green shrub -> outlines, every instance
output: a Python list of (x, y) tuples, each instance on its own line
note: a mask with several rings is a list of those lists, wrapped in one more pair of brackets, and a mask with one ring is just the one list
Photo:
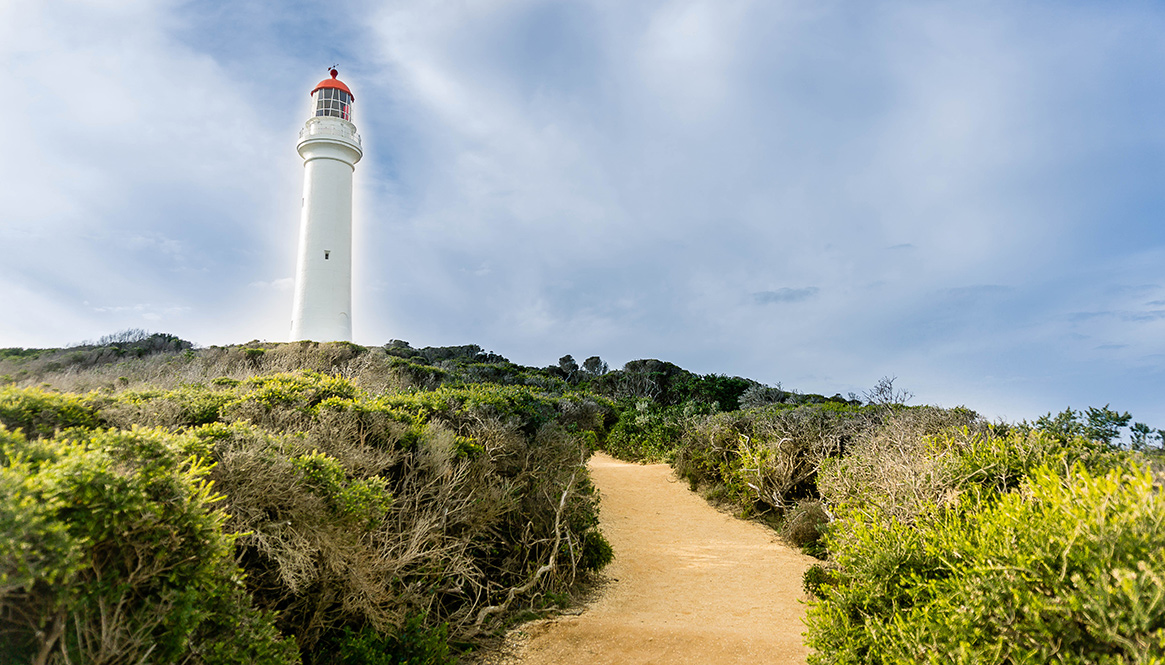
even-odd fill
[(219, 421), (224, 407), (235, 398), (232, 393), (205, 387), (201, 385), (187, 385), (168, 391), (150, 390), (124, 391), (103, 405), (100, 412), (103, 419), (109, 423), (123, 427), (128, 427), (134, 424), (172, 428), (191, 427)]
[(330, 376), (308, 371), (255, 376), (243, 381), (243, 392), (235, 403), (255, 403), (269, 410), (281, 407), (292, 407), (304, 410), (310, 409), (330, 398), (354, 399), (358, 394), (358, 389), (348, 381), (338, 376)]
[(368, 627), (355, 631), (345, 628), (338, 645), (336, 658), (332, 661), (338, 665), (453, 665), (458, 661), (449, 651), (447, 625), (427, 626), (422, 615), (415, 615), (404, 622), (402, 626), (394, 632), (380, 633)]
[(1079, 463), (1067, 475), (1044, 468), (1035, 469), (1013, 490), (1001, 495), (981, 491), (965, 493), (957, 502), (919, 514), (912, 525), (880, 516), (875, 508), (851, 511), (830, 533), (830, 547), (840, 567), (837, 584), (809, 610), (809, 645), (815, 649), (810, 663), (1151, 663), (1165, 662), (1165, 499), (1148, 471), (1132, 466), (1095, 476)]
[(267, 614), (256, 612), (242, 588), (242, 575), (234, 563), (232, 539), (222, 531), (225, 514), (211, 507), (217, 500), (205, 478), (209, 467), (198, 456), (203, 444), (190, 437), (173, 437), (155, 430), (84, 432), (76, 429), (37, 441), (0, 429), (0, 522), (5, 528), (0, 534), (0, 630), (19, 652), (51, 654), (56, 662), (240, 662), (287, 663), (297, 661), (295, 645), (280, 638)]
[[(479, 608), (504, 603), (510, 589), (521, 585), (557, 551), (558, 563), (533, 592), (562, 592), (585, 567), (602, 563), (601, 540), (587, 533), (594, 528), (597, 499), (585, 476), (585, 454), (578, 437), (548, 423), (532, 437), (523, 433), (520, 422), (499, 423), (496, 418), (466, 419), (462, 436), (437, 419), (426, 423), (413, 446), (385, 448), (362, 441), (356, 428), (333, 433), (277, 433), (247, 424), (212, 424), (192, 430), (194, 437), (214, 446), (213, 480), (230, 504), (230, 530), (244, 533), (238, 539), (240, 558), (248, 573), (247, 583), (260, 607), (280, 609), (279, 628), (296, 637), (304, 654), (316, 653), (343, 626), (368, 626), (381, 632), (422, 611), (432, 626), (444, 622), (459, 640), (475, 633)], [(476, 454), (464, 454), (466, 438), (481, 445)], [(454, 399), (445, 413), (454, 422), (459, 409)], [(320, 419), (332, 410), (321, 406)], [(418, 395), (419, 403), (434, 399)]]
[(539, 428), (555, 419), (559, 413), (559, 400), (524, 386), (505, 386), (493, 384), (475, 384), (457, 389), (448, 388), (435, 391), (459, 406), (457, 412), (459, 416), (477, 419), (487, 418), (499, 420), (503, 422), (517, 422), (524, 431), (530, 434), (537, 432)]
[(781, 529), (782, 536), (792, 544), (811, 554), (816, 554), (820, 553), (818, 544), (822, 536), (824, 528), (829, 524), (829, 516), (821, 502), (817, 500), (801, 500), (787, 515)]
[(614, 551), (607, 539), (597, 530), (589, 530), (584, 533), (582, 539), (582, 550), (577, 567), (585, 571), (599, 571), (614, 559)]
[(52, 435), (54, 431), (75, 427), (97, 427), (99, 419), (90, 399), (79, 395), (58, 393), (37, 388), (19, 388), (7, 386), (0, 388), (0, 423), (11, 430), (22, 429), (28, 437), (43, 437)]
[(618, 421), (611, 429), (606, 439), (605, 449), (609, 454), (624, 460), (644, 462), (670, 462), (685, 430), (685, 419), (695, 414), (690, 407), (686, 413), (683, 407), (657, 407), (644, 398), (634, 402), (620, 404)]
[[(186, 583), (200, 618), (167, 627), (192, 662), (259, 662), (287, 647), (274, 628), (293, 638), (308, 663), (321, 662), (345, 627), (365, 627), (368, 635), (396, 635), (409, 617), (424, 616), (423, 631), (464, 641), (505, 624), (518, 608), (538, 596), (568, 597), (575, 583), (610, 560), (610, 548), (597, 529), (597, 495), (586, 476), (587, 447), (600, 443), (613, 421), (613, 408), (605, 399), (564, 391), (565, 382), (503, 367), (500, 374), (453, 359), (440, 360), (450, 384), (440, 390), (369, 395), (367, 386), (401, 387), (381, 376), (388, 363), (383, 351), (304, 343), (266, 346), (260, 362), (248, 363), (245, 347), (201, 349), (194, 360), (179, 360), (181, 376), (206, 383), (180, 383), (162, 359), (140, 359), (102, 371), (109, 376), (68, 378), (76, 384), (117, 385), (113, 377), (124, 373), (138, 390), (82, 397), (37, 391), (10, 393), (10, 421), (45, 425), (30, 434), (47, 436), (60, 429), (114, 425), (126, 430), (89, 434), (70, 430), (47, 440), (44, 459), (55, 459), (58, 442), (124, 436), (117, 445), (93, 444), (118, 472), (173, 478), (196, 459), (215, 461), (209, 473), (227, 516), (216, 523), (232, 554), (246, 572), (225, 585)], [(0, 526), (13, 535), (0, 554), (23, 553), (6, 580), (31, 570), (54, 570), (44, 562), (55, 556), (65, 571), (74, 550), (52, 502), (9, 490), (13, 512), (0, 511)], [(531, 385), (458, 385), (478, 371)], [(36, 650), (36, 631), (22, 632), (22, 656)], [(352, 378), (295, 369), (300, 362)], [(134, 615), (170, 621), (165, 608)], [(131, 429), (139, 423), (168, 428), (170, 432)], [(93, 579), (79, 579), (72, 589), (90, 589)], [(25, 439), (25, 461), (38, 450)], [(0, 486), (26, 487), (13, 476)], [(240, 652), (235, 642), (251, 644), (254, 652)], [(355, 361), (337, 368), (338, 357)], [(184, 523), (166, 514), (162, 522)], [(69, 410), (80, 405), (80, 419)], [(183, 569), (175, 579), (191, 578)]]
[(1123, 465), (1128, 458), (1126, 454), (1081, 437), (1063, 440), (1037, 430), (1019, 429), (997, 431), (981, 423), (959, 427), (957, 413), (953, 422), (940, 414), (907, 409), (855, 441), (846, 457), (823, 464), (817, 479), (823, 497), (839, 511), (874, 508), (885, 518), (909, 523), (931, 507), (949, 505), (969, 491), (992, 493), (1008, 491), (1018, 486), (1033, 469), (1043, 466), (1066, 468), (1078, 462), (1097, 472)]
[(421, 363), (411, 362), (402, 358), (392, 357), (387, 363), (393, 375), (403, 387), (432, 390), (453, 379), (453, 373), (445, 369)]
[(807, 569), (803, 575), (803, 589), (806, 594), (819, 600), (823, 600), (827, 599), (827, 589), (837, 583), (837, 577), (833, 568), (820, 564), (814, 564)]
[(869, 410), (842, 403), (830, 403), (795, 406), (776, 405), (739, 412), (716, 414), (692, 421), (685, 430), (673, 462), (677, 475), (688, 480), (693, 488), (703, 486), (714, 488), (727, 500), (739, 508), (742, 515), (783, 514), (799, 500), (817, 498), (818, 469), (827, 461), (841, 454), (848, 442), (868, 427)]
[(577, 392), (563, 395), (558, 401), (559, 415), (555, 418), (557, 422), (571, 431), (591, 434), (591, 450), (596, 449), (600, 443), (606, 440), (609, 430), (619, 419), (614, 403), (600, 397)]
[(392, 494), (388, 491), (385, 479), (377, 476), (360, 479), (348, 479), (346, 470), (336, 459), (314, 450), (311, 454), (294, 457), (291, 463), (304, 474), (308, 487), (323, 498), (334, 512), (343, 519), (372, 526), (378, 523), (387, 513), (392, 503)]

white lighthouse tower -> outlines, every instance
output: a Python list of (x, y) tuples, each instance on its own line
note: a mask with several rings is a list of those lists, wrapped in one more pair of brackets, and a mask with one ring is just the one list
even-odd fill
[(351, 341), (352, 191), (354, 165), (363, 157), (360, 138), (352, 121), (352, 105), (354, 98), (349, 88), (337, 78), (338, 71), (331, 69), (331, 78), (321, 81), (312, 92), (312, 115), (301, 132), (297, 149), (304, 162), (304, 183), (291, 332), (291, 340)]

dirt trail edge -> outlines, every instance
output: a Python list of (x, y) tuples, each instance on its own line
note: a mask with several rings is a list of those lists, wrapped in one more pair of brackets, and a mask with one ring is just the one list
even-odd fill
[(804, 665), (807, 651), (802, 642), (805, 597), (801, 586), (802, 574), (813, 560), (780, 543), (770, 529), (716, 511), (672, 475), (668, 465), (641, 465), (622, 462), (598, 453), (590, 460), (591, 477), (601, 493), (601, 528), (613, 546), (616, 558), (605, 572), (612, 580), (597, 600), (578, 615), (525, 624), (511, 633), (509, 656), (493, 662), (528, 665), (587, 664), (745, 664)]

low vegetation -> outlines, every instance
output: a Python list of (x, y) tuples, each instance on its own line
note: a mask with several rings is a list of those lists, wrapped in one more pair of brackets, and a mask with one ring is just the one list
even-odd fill
[(1161, 501), (1163, 433), (1106, 407), (1046, 415), (1033, 423), (991, 424), (967, 408), (906, 407), (910, 397), (886, 378), (862, 397), (803, 394), (738, 377), (695, 374), (659, 360), (638, 360), (612, 371), (598, 356), (539, 368), (520, 366), (476, 346), (415, 349), (399, 340), (372, 349), (351, 344), (250, 344), (199, 349), (170, 336), (131, 331), (69, 349), (0, 349), (0, 629), (17, 662), (451, 663), (486, 636), (562, 603), (614, 555), (597, 527), (598, 496), (589, 482), (585, 462), (595, 448), (632, 461), (667, 461), (692, 489), (743, 517), (761, 520), (821, 562), (805, 575), (811, 663), (1165, 663), (1165, 504)]
[[(593, 445), (604, 438), (615, 413), (609, 401), (576, 392), (563, 379), (535, 373), (533, 383), (512, 369), (510, 384), (468, 382), (480, 349), (462, 348), (437, 362), (403, 359), (385, 349), (303, 343), (188, 350), (165, 349), (96, 364), (67, 350), (5, 355), (5, 371), (27, 374), (24, 384), (0, 387), (0, 628), (16, 662), (442, 663), (518, 616), (557, 604), (613, 555), (597, 528), (598, 500), (584, 467)], [(441, 370), (441, 381), (417, 386), (423, 368)]]
[(952, 663), (1165, 663), (1165, 512), (1162, 445), (1165, 434), (1106, 407), (1050, 414), (1033, 423), (991, 424), (966, 408), (905, 407), (907, 396), (886, 379), (862, 400), (817, 397), (771, 400), (731, 412), (717, 411), (695, 400), (673, 405), (629, 403), (607, 443), (617, 454), (634, 459), (670, 461), (678, 475), (715, 502), (776, 527), (789, 542), (822, 560), (805, 574), (804, 588), (813, 598), (807, 618), (811, 664)]
[[(1136, 452), (1114, 440), (1119, 429), (1093, 430), (1116, 413), (1106, 409), (1092, 409), (1087, 420), (1070, 411), (1033, 425), (991, 426), (979, 423), (902, 436), (907, 410), (897, 411), (859, 447), (823, 468), (818, 487), (835, 514), (823, 537), (831, 561), (806, 581), (818, 599), (809, 609), (809, 643), (816, 651), (811, 663), (953, 662), (958, 663), (1165, 663), (1165, 504), (1162, 500), (1159, 453)], [(1059, 419), (1081, 425), (1070, 432), (1047, 425)]]

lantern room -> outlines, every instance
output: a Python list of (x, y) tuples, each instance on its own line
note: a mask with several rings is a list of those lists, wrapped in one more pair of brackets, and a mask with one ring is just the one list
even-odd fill
[(354, 98), (349, 88), (341, 81), (337, 79), (338, 72), (335, 68), (330, 70), (331, 78), (320, 82), (311, 93), (313, 104), (313, 116), (320, 117), (335, 117), (352, 122), (352, 105)]

